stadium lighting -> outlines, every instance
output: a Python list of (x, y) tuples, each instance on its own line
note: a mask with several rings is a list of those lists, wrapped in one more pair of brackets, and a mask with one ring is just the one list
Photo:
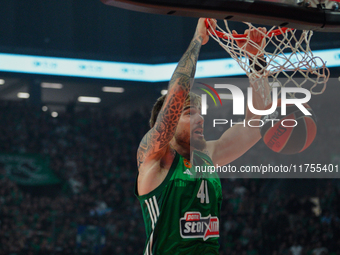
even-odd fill
[(42, 111), (46, 112), (48, 109), (48, 107), (46, 106), (42, 106)]
[(58, 83), (54, 83), (42, 82), (41, 85), (42, 88), (46, 88), (57, 89), (61, 89), (63, 88), (63, 84)]
[(0, 79), (0, 85), (4, 85), (5, 84), (5, 80), (4, 79)]
[(161, 90), (161, 95), (166, 95), (168, 91), (169, 90)]
[(18, 99), (19, 98), (23, 98), (26, 99), (30, 97), (30, 94), (25, 92), (20, 92), (18, 93), (17, 94)]
[(98, 97), (92, 97), (80, 96), (79, 98), (78, 96), (78, 100), (79, 102), (92, 103), (100, 103), (101, 101), (102, 100)]
[(58, 116), (58, 113), (56, 112), (52, 112), (51, 115), (54, 119), (55, 118)]
[(122, 93), (124, 92), (124, 88), (120, 87), (110, 87), (104, 86), (106, 87), (102, 87), (102, 91), (105, 92), (118, 93)]

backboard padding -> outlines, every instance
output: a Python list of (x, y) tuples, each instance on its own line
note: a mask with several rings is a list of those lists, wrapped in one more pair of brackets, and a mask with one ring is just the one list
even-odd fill
[(219, 19), (227, 19), (233, 21), (245, 21), (253, 23), (274, 26), (283, 26), (300, 29), (320, 31), (321, 32), (340, 32), (340, 12), (318, 8), (307, 7), (304, 5), (298, 5), (295, 1), (289, 0), (252, 1), (246, 0), (199, 0), (195, 1), (171, 0), (160, 0), (156, 1), (152, 0), (100, 0), (105, 4), (134, 11), (166, 15), (170, 15), (192, 17), (207, 17)]

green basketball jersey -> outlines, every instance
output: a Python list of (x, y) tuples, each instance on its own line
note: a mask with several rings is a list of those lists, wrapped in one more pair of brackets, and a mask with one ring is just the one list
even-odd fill
[(211, 159), (205, 154), (195, 150), (193, 159), (194, 165), (177, 153), (169, 171), (164, 181), (154, 191), (142, 196), (138, 196), (136, 185), (135, 193), (141, 204), (147, 237), (146, 246), (144, 250), (144, 255), (191, 254), (218, 254), (219, 245), (218, 241), (219, 233), (219, 221), (222, 196), (221, 182), (217, 174), (195, 172), (195, 165), (204, 166), (208, 166), (213, 165)]

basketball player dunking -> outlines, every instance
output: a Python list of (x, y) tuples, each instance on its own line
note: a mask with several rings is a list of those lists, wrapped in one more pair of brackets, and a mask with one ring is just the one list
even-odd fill
[[(158, 99), (154, 106), (150, 122), (151, 128), (141, 141), (137, 154), (139, 173), (135, 192), (141, 204), (147, 236), (144, 254), (196, 254), (218, 254), (219, 220), (222, 197), (221, 184), (217, 175), (209, 178), (202, 173), (198, 176), (193, 167), (197, 165), (226, 165), (242, 155), (260, 139), (260, 132), (258, 128), (246, 127), (242, 125), (235, 125), (226, 131), (218, 140), (205, 142), (203, 131), (203, 118), (200, 114), (200, 97), (193, 93), (189, 92), (193, 83), (196, 65), (201, 46), (207, 43), (210, 38), (203, 18), (200, 18), (194, 36), (187, 50), (181, 59), (169, 83), (167, 95)], [(250, 38), (260, 45), (263, 37), (256, 31), (245, 31)], [(265, 109), (261, 96), (254, 93), (253, 103), (256, 109)], [(253, 54), (257, 54), (257, 48), (245, 44), (247, 51)], [(254, 117), (247, 110), (246, 121)]]

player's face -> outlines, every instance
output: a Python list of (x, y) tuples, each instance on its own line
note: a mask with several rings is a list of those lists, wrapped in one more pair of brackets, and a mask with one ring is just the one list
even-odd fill
[(190, 101), (189, 103), (185, 104), (184, 108), (177, 127), (175, 135), (177, 143), (183, 146), (190, 147), (190, 146), (198, 150), (202, 150), (205, 148), (206, 144), (203, 133), (203, 128), (204, 120), (200, 113), (201, 111), (198, 106), (190, 105)]

